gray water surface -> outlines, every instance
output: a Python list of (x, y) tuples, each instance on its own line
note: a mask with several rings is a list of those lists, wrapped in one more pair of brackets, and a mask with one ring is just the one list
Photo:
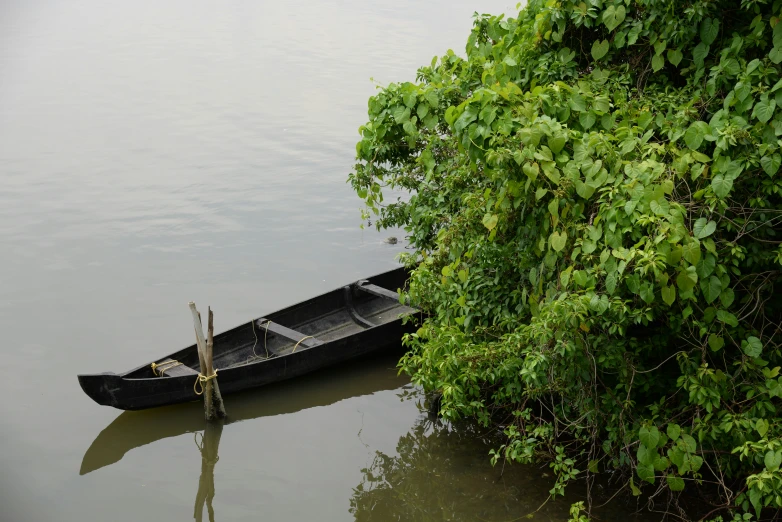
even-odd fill
[[(416, 68), (450, 48), (462, 52), (474, 10), (508, 13), (516, 2), (490, 1), (202, 1), (1, 0), (0, 7), (0, 321), (3, 375), (0, 379), (0, 521), (192, 521), (199, 488), (213, 479), (216, 520), (512, 520), (540, 505), (550, 485), (537, 471), (518, 467), (504, 475), (488, 466), (487, 447), (470, 434), (432, 425), (416, 405), (415, 390), (395, 371), (395, 357), (385, 357), (225, 399), (231, 421), (219, 436), (219, 461), (206, 476), (200, 448), (217, 446), (215, 438), (194, 436), (205, 429), (198, 403), (129, 414), (96, 405), (80, 391), (75, 374), (128, 369), (193, 343), (188, 301), (214, 308), (218, 332), (348, 282), (390, 269), (406, 244), (383, 244), (386, 234), (360, 229), (360, 202), (345, 183), (373, 84), (414, 79)], [(562, 520), (568, 504), (560, 502), (541, 511), (535, 519)]]

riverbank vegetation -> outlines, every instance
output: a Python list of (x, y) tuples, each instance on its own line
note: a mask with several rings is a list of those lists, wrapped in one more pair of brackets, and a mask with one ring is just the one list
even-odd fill
[[(411, 349), (400, 364), (423, 388), (442, 392), (441, 413), (446, 419), (469, 418), (504, 431), (506, 441), (490, 458), (525, 463), (548, 462), (553, 472), (551, 495), (558, 496), (569, 481), (610, 473), (615, 484), (675, 517), (768, 517), (782, 508), (782, 423), (777, 413), (782, 401), (782, 283), (782, 140), (782, 2), (778, 0), (533, 0), (515, 17), (477, 15), (464, 58), (450, 51), (418, 70), (416, 83), (389, 84), (369, 100), (369, 120), (361, 129), (357, 164), (349, 179), (377, 227), (405, 226), (411, 250), (405, 261), (416, 266), (407, 295), (430, 315), (407, 341)], [(677, 502), (682, 492), (696, 494), (706, 503), (697, 508)], [(411, 192), (409, 199), (385, 199), (399, 189)]]

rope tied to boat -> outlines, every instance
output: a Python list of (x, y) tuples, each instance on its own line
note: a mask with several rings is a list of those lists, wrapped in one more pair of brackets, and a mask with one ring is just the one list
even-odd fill
[(164, 376), (164, 372), (182, 364), (184, 364), (180, 362), (175, 360), (169, 360), (158, 364), (153, 362), (151, 366), (154, 375), (162, 377)]
[(293, 353), (295, 352), (297, 347), (305, 340), (310, 338), (314, 338), (314, 336), (309, 335), (311, 336), (306, 336), (304, 337), (300, 340), (298, 342), (294, 347), (291, 353)]
[[(255, 332), (254, 324), (254, 320), (250, 321), (251, 327), (255, 338), (255, 342), (252, 349), (253, 355), (248, 358), (248, 360), (259, 358), (263, 358), (256, 353), (255, 348), (258, 344), (258, 340), (257, 336)], [(270, 358), (267, 346), (267, 342), (268, 326), (272, 322), (270, 319), (265, 322), (264, 343), (264, 349), (266, 353), (266, 359)]]
[[(201, 373), (199, 373), (194, 384), (194, 393), (199, 396), (203, 394), (205, 390), (204, 386), (208, 382), (213, 379), (217, 377), (217, 370), (216, 368), (211, 376), (205, 376)], [(200, 388), (200, 391), (197, 389)]]

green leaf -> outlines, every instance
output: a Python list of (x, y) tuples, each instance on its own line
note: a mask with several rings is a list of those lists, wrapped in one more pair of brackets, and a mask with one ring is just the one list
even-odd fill
[(600, 41), (596, 40), (593, 43), (591, 50), (591, 54), (594, 60), (599, 60), (607, 54), (609, 50), (609, 41), (605, 40)]
[(637, 451), (637, 459), (638, 463), (644, 465), (653, 466), (656, 461), (659, 460), (659, 456), (655, 448), (651, 449), (644, 445), (645, 444), (640, 444)]
[(640, 428), (639, 433), (640, 442), (646, 447), (651, 449), (656, 448), (657, 444), (660, 439), (660, 435), (659, 431), (656, 427), (652, 426), (650, 427), (644, 426)]
[(681, 430), (680, 426), (677, 424), (668, 424), (666, 431), (667, 434), (670, 439), (675, 442), (679, 437)]
[(717, 37), (719, 30), (719, 21), (715, 18), (706, 18), (701, 22), (700, 31), (700, 35), (702, 42), (706, 45), (711, 45)]
[(749, 336), (745, 341), (742, 341), (741, 346), (742, 350), (747, 356), (755, 358), (760, 356), (762, 352), (763, 348), (762, 343), (759, 338), (753, 336)]
[(565, 248), (567, 240), (567, 235), (563, 232), (554, 232), (550, 235), (549, 240), (551, 248), (557, 252), (561, 251)]
[(595, 124), (596, 120), (596, 115), (591, 111), (581, 113), (579, 117), (579, 121), (581, 125), (584, 130), (588, 130), (590, 128)]
[(772, 154), (768, 154), (760, 158), (760, 162), (763, 169), (766, 174), (770, 176), (774, 176), (778, 171), (782, 163), (782, 156), (777, 153)]
[(616, 288), (617, 282), (617, 276), (615, 272), (611, 272), (606, 275), (605, 282), (606, 290), (609, 294), (613, 295)]
[(593, 105), (593, 109), (602, 113), (608, 113), (610, 110), (610, 100), (606, 97), (599, 97), (594, 100)]
[(588, 469), (591, 473), (595, 474), (599, 473), (598, 469), (598, 465), (599, 461), (597, 460), (590, 460), (588, 464)]
[(684, 135), (685, 144), (692, 150), (697, 150), (701, 145), (706, 135), (710, 133), (710, 127), (706, 122), (700, 121), (696, 121), (691, 124)]
[(684, 489), (685, 485), (683, 478), (669, 474), (666, 477), (667, 484), (671, 491), (681, 491)]
[(539, 168), (538, 163), (525, 163), (522, 167), (523, 172), (526, 174), (531, 181), (535, 181), (537, 177), (539, 172)]
[(458, 274), (457, 274), (461, 282), (464, 283), (467, 281), (468, 274), (467, 270), (461, 269), (463, 270), (459, 270)]
[(724, 340), (722, 337), (715, 334), (710, 334), (708, 338), (708, 344), (711, 350), (715, 352), (720, 350), (724, 345)]
[(722, 174), (716, 174), (712, 180), (711, 185), (715, 193), (719, 198), (724, 199), (728, 195), (731, 190), (733, 186), (733, 180), (727, 178)]
[(771, 61), (775, 64), (779, 64), (782, 60), (782, 46), (773, 47), (769, 53), (769, 57)]
[(633, 496), (638, 496), (641, 494), (641, 490), (634, 484), (633, 477), (631, 477), (629, 482), (630, 486)]
[(540, 200), (541, 198), (545, 196), (548, 191), (545, 188), (541, 187), (536, 190), (535, 194), (536, 200)]
[(563, 148), (566, 142), (566, 137), (560, 134), (555, 136), (549, 137), (547, 141), (548, 145), (551, 150), (555, 155), (559, 153)]
[(697, 284), (698, 278), (695, 267), (691, 266), (686, 269), (680, 272), (677, 277), (677, 285), (680, 291), (685, 292), (689, 291)]
[(409, 121), (410, 115), (410, 109), (404, 106), (398, 105), (393, 111), (393, 115), (396, 122), (397, 123), (401, 124), (405, 122)]
[(700, 284), (701, 290), (706, 301), (710, 304), (718, 298), (722, 289), (722, 283), (718, 277), (712, 275), (709, 279), (701, 279)]
[(693, 265), (696, 265), (700, 260), (701, 256), (700, 243), (696, 240), (692, 240), (682, 246), (682, 255), (684, 259)]
[(686, 453), (680, 448), (679, 449), (678, 445), (673, 447), (668, 451), (668, 455), (672, 463), (676, 465), (680, 470), (684, 465), (684, 461)]
[(667, 55), (668, 61), (672, 64), (677, 67), (683, 58), (683, 54), (678, 48), (673, 50), (668, 50)]
[(768, 471), (777, 471), (782, 463), (782, 452), (778, 451), (769, 450), (765, 455), (764, 462), (765, 466)]
[(736, 317), (732, 313), (722, 310), (718, 310), (716, 316), (719, 321), (720, 321), (733, 327), (738, 327), (738, 321)]
[(656, 72), (660, 70), (664, 65), (664, 58), (660, 55), (655, 55), (652, 59), (651, 63), (653, 71)]
[(487, 213), (483, 218), (482, 222), (485, 227), (490, 231), (494, 229), (498, 222), (498, 215), (494, 214)]
[(579, 196), (585, 199), (589, 199), (594, 193), (596, 189), (592, 186), (580, 180), (576, 180), (575, 185), (576, 191)]
[(734, 291), (730, 288), (725, 288), (720, 296), (720, 301), (723, 307), (728, 308), (733, 303), (735, 296)]
[(618, 7), (611, 5), (603, 12), (602, 17), (603, 22), (609, 31), (613, 31), (625, 18), (626, 14), (626, 10), (624, 6), (620, 4)]
[(582, 112), (586, 111), (586, 101), (584, 97), (579, 94), (574, 94), (568, 99), (568, 104), (571, 109), (576, 112)]
[(447, 125), (451, 125), (455, 122), (456, 118), (456, 107), (452, 106), (449, 106), (446, 110), (445, 114), (445, 118)]
[(764, 100), (761, 100), (756, 103), (753, 109), (751, 117), (756, 118), (763, 123), (767, 123), (773, 116), (776, 105), (776, 101), (773, 99), (768, 99)]
[(647, 282), (641, 285), (640, 292), (640, 296), (648, 305), (654, 301), (654, 287), (651, 283)]
[(764, 437), (768, 431), (769, 427), (769, 422), (764, 419), (761, 418), (756, 421), (755, 428), (760, 436)]
[(696, 266), (696, 271), (698, 275), (699, 279), (705, 279), (713, 273), (716, 266), (716, 260), (715, 256), (711, 254), (706, 254)]
[(661, 199), (650, 201), (650, 208), (653, 212), (655, 214), (659, 216), (667, 216), (670, 211), (670, 205), (668, 201), (664, 198), (659, 198)]
[(650, 483), (654, 484), (655, 480), (655, 471), (653, 466), (643, 465), (638, 465), (636, 472), (640, 479)]
[(544, 173), (553, 183), (558, 184), (561, 177), (554, 161), (542, 161), (541, 163), (542, 169)]
[(552, 217), (552, 224), (555, 228), (559, 222), (559, 212), (558, 214), (559, 206), (559, 198), (553, 198), (548, 205), (548, 209)]
[(716, 229), (716, 222), (712, 221), (707, 222), (707, 218), (699, 218), (695, 223), (693, 229), (693, 233), (695, 237), (699, 239), (703, 239), (711, 235)]
[(669, 306), (673, 304), (676, 298), (676, 289), (672, 286), (663, 286), (661, 289), (661, 296), (664, 302)]
[(693, 50), (693, 60), (697, 67), (703, 67), (705, 60), (709, 53), (709, 46), (703, 43), (699, 43)]
[(691, 435), (684, 433), (681, 436), (685, 448), (688, 453), (694, 453), (697, 449), (697, 444), (695, 440)]
[(563, 287), (567, 287), (569, 283), (571, 274), (573, 268), (572, 265), (565, 270), (560, 273), (560, 280)]

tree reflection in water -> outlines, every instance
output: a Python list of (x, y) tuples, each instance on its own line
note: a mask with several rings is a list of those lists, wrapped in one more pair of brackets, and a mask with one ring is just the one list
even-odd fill
[[(418, 400), (420, 414), (411, 430), (399, 439), (395, 457), (376, 450), (371, 464), (362, 470), (362, 482), (354, 488), (350, 501), (350, 511), (357, 522), (404, 521), (409, 522), (450, 521), (490, 522), (559, 521), (568, 520), (570, 504), (586, 497), (585, 484), (581, 481), (569, 485), (564, 498), (546, 501), (554, 481), (548, 467), (524, 466), (519, 464), (491, 467), (488, 450), (502, 443), (468, 423), (457, 425), (441, 422), (426, 413), (427, 409), (422, 406), (420, 392), (412, 390), (400, 394), (401, 400)], [(640, 513), (632, 498), (619, 497), (606, 504), (616, 490), (605, 481), (609, 477), (602, 474), (592, 491), (595, 505), (604, 505), (592, 513), (595, 520), (620, 522), (645, 522), (660, 519), (649, 512)]]
[[(490, 440), (473, 426), (442, 423), (427, 415), (419, 403), (422, 413), (411, 430), (399, 439), (396, 449), (398, 455), (393, 456), (377, 451), (370, 465), (364, 469), (362, 482), (354, 488), (350, 503), (350, 511), (357, 521), (385, 521), (389, 520), (420, 521), (444, 520), (457, 521), (495, 520), (504, 522), (522, 517), (537, 509), (548, 495), (551, 480), (541, 480), (541, 469), (520, 466), (491, 467), (488, 454)], [(569, 504), (557, 502), (535, 514), (534, 520), (558, 519), (565, 520)]]

